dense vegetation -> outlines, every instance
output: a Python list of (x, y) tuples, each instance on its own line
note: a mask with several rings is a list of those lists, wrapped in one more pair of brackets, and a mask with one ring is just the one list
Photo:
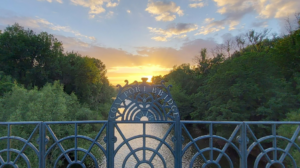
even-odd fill
[[(287, 117), (287, 113), (294, 111), (300, 108), (300, 89), (299, 85), (300, 79), (300, 28), (287, 35), (280, 37), (275, 35), (270, 37), (267, 29), (262, 32), (256, 32), (252, 30), (242, 36), (236, 37), (236, 40), (230, 39), (229, 45), (223, 44), (212, 50), (212, 57), (208, 58), (208, 53), (206, 48), (201, 49), (200, 55), (195, 58), (197, 65), (193, 66), (186, 64), (175, 66), (171, 72), (164, 76), (157, 76), (153, 78), (154, 83), (164, 80), (173, 85), (171, 92), (179, 107), (182, 119), (207, 120), (240, 121), (252, 121), (271, 120), (275, 121), (282, 120)], [(234, 51), (234, 44), (239, 47)]]
[[(0, 121), (67, 121), (90, 120), (106, 120), (112, 100), (115, 95), (114, 87), (110, 86), (106, 74), (106, 66), (99, 60), (81, 55), (75, 52), (64, 52), (62, 43), (57, 40), (54, 36), (45, 32), (36, 33), (31, 30), (26, 30), (18, 24), (15, 24), (6, 28), (4, 32), (0, 32)], [(65, 124), (56, 126), (52, 124), (51, 128), (59, 138), (65, 137), (74, 134), (74, 126)], [(94, 139), (102, 125), (85, 125), (81, 124), (78, 128), (78, 132)], [(17, 126), (10, 127), (12, 135), (28, 138), (34, 128), (30, 125)], [(52, 167), (56, 159), (61, 153), (57, 146), (50, 152), (47, 166)], [(31, 160), (37, 160), (37, 157), (30, 148), (26, 148), (24, 152)], [(11, 140), (11, 147), (17, 149), (22, 149), (24, 144), (19, 141)], [(62, 142), (66, 149), (73, 148), (74, 139)], [(78, 146), (88, 150), (90, 143), (78, 140)], [(98, 148), (92, 148), (93, 155), (98, 158), (102, 158)], [(1, 136), (7, 136), (7, 127), (3, 124), (0, 131)], [(94, 167), (92, 160), (88, 156), (84, 163), (88, 167)], [(31, 142), (37, 146), (38, 134), (34, 134)], [(26, 163), (21, 159), (16, 163), (23, 168)], [(0, 141), (1, 150), (6, 147), (6, 141)], [(58, 164), (65, 168), (63, 157)], [(31, 167), (37, 167), (38, 161), (32, 163)], [(54, 140), (50, 138), (48, 145), (53, 144)], [(82, 158), (84, 154), (79, 152), (78, 157)], [(12, 153), (10, 157), (15, 158), (16, 154)], [(74, 157), (74, 153), (69, 153), (70, 157)]]
[[(185, 64), (174, 66), (173, 70), (167, 75), (153, 77), (153, 83), (163, 80), (172, 85), (171, 93), (178, 106), (182, 119), (217, 121), (261, 121), (300, 120), (300, 26), (284, 36), (269, 35), (268, 29), (260, 32), (252, 30), (247, 33), (228, 40), (223, 44), (219, 45), (209, 53), (206, 48), (202, 48), (199, 56), (195, 58), (196, 66)], [(89, 120), (106, 119), (114, 92), (107, 79), (105, 65), (99, 60), (81, 55), (75, 52), (64, 52), (62, 43), (57, 40), (54, 36), (45, 32), (36, 33), (31, 30), (26, 30), (18, 24), (6, 27), (5, 31), (0, 33), (0, 121), (23, 121), (38, 120), (43, 121), (66, 120)], [(290, 138), (296, 127), (283, 126), (279, 128), (279, 133)], [(270, 128), (262, 126), (253, 128), (258, 136), (266, 134)], [(230, 134), (228, 127), (224, 126), (213, 130), (221, 134)], [(73, 130), (67, 127), (58, 130), (61, 135), (67, 135)], [(100, 128), (85, 127), (84, 132), (96, 132)], [(28, 130), (19, 129), (18, 135), (29, 135)], [(299, 155), (293, 154), (299, 165), (300, 161)]]
[[(192, 66), (188, 64), (184, 64), (174, 67), (170, 73), (164, 76), (157, 76), (153, 78), (153, 82), (158, 82), (163, 79), (169, 84), (173, 85), (171, 92), (178, 105), (182, 119), (217, 121), (286, 121), (299, 121), (300, 117), (299, 113), (300, 103), (300, 17), (298, 17), (299, 28), (289, 31), (288, 35), (278, 36), (275, 34), (269, 36), (269, 30), (264, 30), (260, 32), (252, 30), (245, 34), (226, 40), (224, 44), (219, 45), (209, 53), (206, 48), (201, 49), (200, 55), (195, 57), (196, 66)], [(291, 138), (297, 126), (289, 126), (280, 126), (278, 134)], [(271, 127), (267, 127), (263, 125), (254, 126), (253, 130), (258, 137), (269, 134)], [(230, 135), (232, 130), (231, 126), (223, 126), (213, 130), (220, 135)], [(293, 150), (293, 155), (300, 166), (299, 151)], [(208, 131), (206, 127), (200, 129)]]
[[(26, 30), (18, 24), (15, 24), (7, 27), (0, 35), (0, 96), (3, 103), (1, 108), (17, 100), (6, 98), (13, 95), (18, 89), (23, 88), (29, 90), (36, 90), (38, 93), (44, 86), (55, 83), (56, 80), (63, 86), (63, 90), (58, 90), (70, 95), (74, 94), (76, 101), (96, 113), (101, 117), (105, 118), (109, 109), (111, 98), (114, 94), (114, 89), (109, 84), (106, 74), (106, 66), (99, 60), (78, 54), (74, 52), (63, 52), (63, 44), (57, 40), (54, 36), (45, 32), (42, 32), (38, 34), (30, 30)], [(75, 120), (97, 119), (93, 117), (91, 118), (82, 117)], [(6, 121), (11, 120), (8, 118), (1, 118), (1, 121)], [(66, 118), (60, 117), (56, 120), (66, 120)], [(62, 93), (56, 92), (57, 96)], [(42, 118), (35, 118), (38, 120), (42, 120)], [(15, 108), (10, 114), (14, 113)], [(26, 92), (27, 95), (32, 92)], [(27, 120), (31, 120), (33, 119), (28, 118)], [(5, 93), (9, 94), (5, 96)]]

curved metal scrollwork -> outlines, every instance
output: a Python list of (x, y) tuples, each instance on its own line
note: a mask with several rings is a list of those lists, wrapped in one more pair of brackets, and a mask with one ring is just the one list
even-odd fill
[(171, 86), (166, 87), (163, 81), (158, 85), (151, 84), (146, 82), (147, 78), (142, 78), (143, 82), (139, 83), (135, 81), (133, 84), (128, 84), (128, 81), (126, 79), (126, 85), (122, 87), (121, 85), (116, 85), (120, 89), (118, 94), (110, 110), (109, 115), (109, 120), (134, 121), (139, 121), (144, 119), (150, 121), (161, 121), (174, 120), (179, 117), (178, 109), (174, 101), (171, 96), (169, 89)]
[[(97, 158), (92, 151), (92, 149), (96, 149), (98, 155), (102, 155), (101, 157), (105, 157), (106, 150), (99, 142), (100, 137), (103, 131), (106, 127), (106, 124), (103, 125), (97, 134), (95, 138), (93, 138), (86, 136), (77, 134), (78, 127), (78, 123), (75, 123), (75, 135), (72, 135), (58, 139), (55, 134), (55, 131), (52, 130), (50, 126), (52, 124), (48, 124), (45, 126), (47, 131), (48, 131), (53, 142), (49, 146), (45, 152), (44, 159), (52, 158), (48, 160), (49, 167), (60, 167), (59, 162), (65, 161), (64, 165), (68, 168), (75, 167), (80, 167), (84, 168), (93, 166), (94, 167), (100, 167), (99, 161), (100, 163), (99, 156)], [(78, 141), (83, 142), (89, 145), (85, 148), (79, 147)], [(92, 165), (89, 166), (86, 165), (88, 159), (89, 159), (88, 163)], [(68, 145), (67, 149), (64, 148)], [(73, 142), (71, 146), (70, 142)], [(74, 147), (73, 145), (74, 142)]]
[[(247, 129), (250, 134), (250, 136), (253, 140), (253, 142), (248, 148), (247, 158), (254, 149), (256, 147), (258, 148), (260, 152), (257, 156), (253, 165), (255, 168), (258, 167), (260, 162), (264, 161), (266, 165), (267, 166), (264, 167), (269, 168), (273, 166), (278, 165), (284, 168), (288, 166), (295, 168), (299, 168), (296, 166), (299, 166), (296, 161), (292, 154), (289, 153), (291, 149), (292, 148), (293, 148), (299, 152), (300, 152), (300, 148), (296, 141), (295, 141), (300, 131), (300, 124), (295, 131), (294, 134), (291, 138), (289, 138), (282, 136), (276, 134), (276, 126), (274, 123), (272, 126), (272, 135), (265, 136), (258, 139), (252, 130), (249, 125), (247, 125)], [(263, 144), (267, 142), (270, 142), (273, 141), (273, 146), (265, 149), (263, 145)], [(285, 142), (286, 142), (285, 150), (281, 148), (285, 146), (278, 147), (280, 146), (277, 146), (278, 141)], [(287, 165), (283, 163), (288, 163), (288, 165)]]

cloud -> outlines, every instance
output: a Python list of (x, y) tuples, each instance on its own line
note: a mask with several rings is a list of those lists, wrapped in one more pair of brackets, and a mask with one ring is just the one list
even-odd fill
[[(208, 27), (211, 27), (211, 24), (221, 26), (229, 26), (229, 30), (234, 30), (236, 26), (240, 23), (241, 20), (245, 15), (253, 13), (258, 14), (261, 18), (265, 19), (280, 18), (284, 18), (292, 15), (299, 12), (300, 6), (300, 1), (294, 0), (246, 0), (248, 1), (242, 0), (214, 0), (218, 8), (217, 12), (221, 14), (226, 18), (218, 21), (214, 21), (209, 24)], [(252, 26), (257, 26), (258, 22), (254, 22)], [(264, 26), (268, 26), (265, 23)]]
[(213, 21), (214, 20), (216, 19), (212, 18), (206, 18), (205, 21), (207, 23), (209, 23)]
[(208, 51), (216, 46), (217, 43), (212, 39), (198, 39), (191, 41), (186, 42), (178, 49), (173, 48), (169, 47), (136, 47), (136, 53), (138, 54), (133, 54), (120, 49), (93, 45), (86, 43), (74, 38), (65, 37), (61, 36), (56, 36), (57, 39), (63, 42), (64, 47), (66, 51), (76, 51), (85, 56), (93, 57), (98, 59), (102, 61), (106, 66), (108, 71), (107, 75), (110, 81), (115, 84), (119, 83), (123, 83), (124, 79), (130, 79), (131, 83), (133, 80), (138, 80), (144, 75), (163, 75), (169, 72), (170, 68), (171, 70), (174, 65), (180, 65), (184, 63), (189, 63), (193, 64), (193, 58), (198, 55), (201, 48), (208, 48)]
[(259, 1), (258, 6), (256, 6), (256, 9), (261, 17), (266, 18), (284, 18), (293, 15), (298, 12), (299, 12), (300, 6), (300, 1), (298, 0), (274, 0), (270, 1), (263, 0)]
[(76, 38), (72, 37), (68, 37), (60, 35), (55, 35), (56, 38), (63, 43), (64, 50), (65, 48), (67, 52), (68, 51), (75, 51), (79, 50), (83, 51), (88, 50), (91, 46), (90, 44), (82, 41)]
[(78, 37), (88, 39), (94, 41), (97, 39), (93, 36), (88, 36), (80, 33), (79, 31), (75, 30), (74, 30), (68, 26), (63, 26), (52, 23), (45, 19), (41, 18), (33, 18), (25, 17), (11, 16), (3, 17), (5, 16), (0, 16), (0, 24), (7, 25), (13, 25), (14, 23), (18, 23), (22, 26), (40, 31), (53, 31), (58, 32), (62, 31), (63, 32), (70, 33)]
[[(52, 3), (53, 0), (37, 0), (40, 1), (48, 1), (46, 2)], [(59, 3), (63, 3), (62, 0), (54, 0)]]
[(225, 23), (221, 22), (221, 23), (217, 21), (212, 21), (214, 22), (211, 22), (208, 24), (204, 26), (201, 26), (200, 31), (194, 35), (206, 35), (210, 33), (217, 32), (223, 29), (224, 29), (226, 28), (222, 25)]
[(113, 17), (114, 16), (114, 12), (113, 11), (109, 11), (106, 15), (105, 18), (109, 18), (108, 19)]
[(118, 4), (117, 2), (108, 2), (106, 6), (107, 7), (116, 7), (119, 3), (120, 0), (118, 0)]
[(96, 15), (102, 13), (106, 11), (103, 7), (104, 3), (106, 3), (106, 7), (116, 7), (119, 3), (119, 0), (118, 1), (118, 2), (113, 2), (110, 0), (69, 0), (75, 5), (77, 5), (85, 7), (90, 8), (89, 15), (90, 13), (90, 18), (93, 18), (95, 14)]
[(191, 3), (190, 2), (189, 7), (194, 8), (200, 8), (206, 5), (204, 4), (206, 3), (202, 2), (202, 0), (192, 0), (197, 2)]
[(170, 1), (169, 2), (165, 1), (160, 1), (154, 2), (150, 1), (148, 4), (146, 9), (144, 10), (154, 15), (156, 15), (155, 19), (158, 21), (173, 21), (176, 17), (175, 13), (176, 14), (180, 16), (184, 15), (183, 11), (180, 8), (180, 6), (177, 6), (174, 2)]
[(239, 21), (233, 20), (234, 21), (230, 21), (229, 28), (229, 30), (234, 30), (235, 29), (235, 25), (236, 27), (239, 23)]
[(236, 26), (238, 26), (242, 18), (247, 14), (252, 13), (256, 10), (254, 10), (254, 5), (256, 0), (251, 0), (247, 1), (243, 0), (213, 0), (216, 2), (217, 8), (218, 6), (217, 12), (223, 15), (224, 18), (220, 20), (216, 20), (213, 18), (206, 18), (204, 24), (205, 22), (205, 25), (201, 27), (200, 31), (194, 35), (205, 35), (211, 33), (217, 32), (223, 29), (228, 26), (228, 31), (236, 29)]
[(251, 26), (256, 27), (267, 27), (268, 26), (268, 22), (264, 21), (257, 21), (251, 24), (253, 25)]
[(125, 11), (128, 13), (131, 13), (131, 11), (129, 10)]
[(159, 36), (157, 36), (155, 37), (150, 38), (156, 41), (167, 41), (167, 37)]
[(187, 36), (185, 34), (187, 33), (198, 29), (198, 27), (196, 24), (186, 23), (179, 23), (175, 24), (171, 24), (166, 28), (168, 29), (155, 28), (149, 27), (147, 28), (151, 31), (150, 32), (160, 35), (160, 36), (153, 37), (151, 38), (157, 41), (167, 41), (167, 39), (172, 37), (174, 36), (178, 38), (179, 37), (183, 38), (183, 37)]

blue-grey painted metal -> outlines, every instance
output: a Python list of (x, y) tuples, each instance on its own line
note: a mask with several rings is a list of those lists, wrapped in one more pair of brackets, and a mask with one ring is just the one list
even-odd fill
[[(169, 89), (171, 86), (166, 87), (163, 82), (157, 85), (147, 83), (147, 78), (143, 78), (141, 83), (135, 82), (129, 85), (127, 80), (125, 86), (118, 85), (119, 91), (117, 96), (110, 110), (108, 122), (109, 122), (107, 132), (109, 140), (107, 144), (108, 153), (107, 162), (110, 168), (115, 167), (114, 159), (119, 149), (126, 145), (130, 151), (125, 158), (121, 167), (125, 167), (126, 163), (130, 157), (134, 157), (136, 163), (135, 167), (139, 167), (140, 165), (145, 164), (151, 167), (155, 167), (152, 162), (156, 156), (160, 158), (164, 168), (167, 164), (166, 161), (159, 151), (163, 145), (169, 145), (165, 140), (170, 133), (172, 129), (180, 130), (180, 118), (178, 109), (170, 93)], [(142, 135), (128, 139), (119, 127), (117, 122), (121, 123), (133, 121), (139, 122), (145, 120), (153, 123), (169, 121), (172, 128), (162, 138), (154, 137), (160, 142), (156, 149), (153, 149), (146, 146), (146, 139), (154, 138), (150, 135), (146, 135), (146, 123), (143, 123), (143, 131)], [(175, 150), (171, 149), (171, 152), (174, 157), (174, 164), (176, 168), (181, 166), (181, 132), (175, 131), (175, 134), (173, 138), (175, 145)], [(129, 142), (140, 138), (143, 142), (141, 147), (135, 150)], [(114, 143), (115, 129), (124, 142), (115, 148)], [(153, 152), (152, 156), (146, 159), (146, 152)], [(139, 158), (136, 154), (142, 152), (143, 157)]]
[[(108, 121), (80, 121), (18, 122), (0, 122), (0, 168), (4, 168), (8, 166), (16, 168), (39, 168), (61, 167), (74, 168), (75, 166), (84, 168), (99, 167), (117, 168), (122, 167), (156, 167), (173, 167), (177, 168), (186, 167), (199, 167), (203, 168), (211, 166), (217, 167), (242, 168), (271, 168), (275, 167), (298, 168), (300, 163), (297, 159), (300, 152), (300, 148), (298, 142), (300, 130), (300, 122), (291, 122), (285, 121), (281, 122), (273, 121), (258, 122), (254, 121), (186, 121), (180, 120), (178, 109), (170, 94), (169, 88), (163, 84), (155, 85), (147, 83), (145, 78), (142, 83), (125, 84), (120, 90), (110, 110)], [(142, 130), (140, 134), (128, 136), (121, 127), (125, 124), (139, 125)], [(164, 124), (168, 126), (163, 135), (159, 136), (148, 134), (150, 126), (157, 124)], [(294, 129), (294, 133), (287, 137), (279, 134), (278, 130), (281, 125), (286, 125), (289, 130)], [(255, 135), (257, 128), (263, 128), (270, 132), (265, 135)], [(122, 153), (121, 163), (116, 165), (116, 161), (120, 162), (118, 155), (125, 147), (128, 153)], [(155, 147), (148, 147), (148, 141), (158, 142)], [(216, 126), (226, 128), (226, 132), (217, 132)], [(89, 128), (90, 132), (81, 132), (82, 128)], [(168, 158), (175, 162), (170, 165)], [(199, 132), (200, 128), (208, 132)], [(163, 150), (168, 151), (167, 155)]]

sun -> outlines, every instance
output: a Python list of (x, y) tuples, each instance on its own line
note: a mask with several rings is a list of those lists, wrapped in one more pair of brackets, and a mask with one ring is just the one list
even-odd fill
[[(154, 76), (150, 75), (147, 75), (149, 76), (142, 76), (141, 78), (148, 78), (147, 82), (152, 82), (152, 77)], [(141, 80), (140, 78), (139, 80), (137, 81)]]

